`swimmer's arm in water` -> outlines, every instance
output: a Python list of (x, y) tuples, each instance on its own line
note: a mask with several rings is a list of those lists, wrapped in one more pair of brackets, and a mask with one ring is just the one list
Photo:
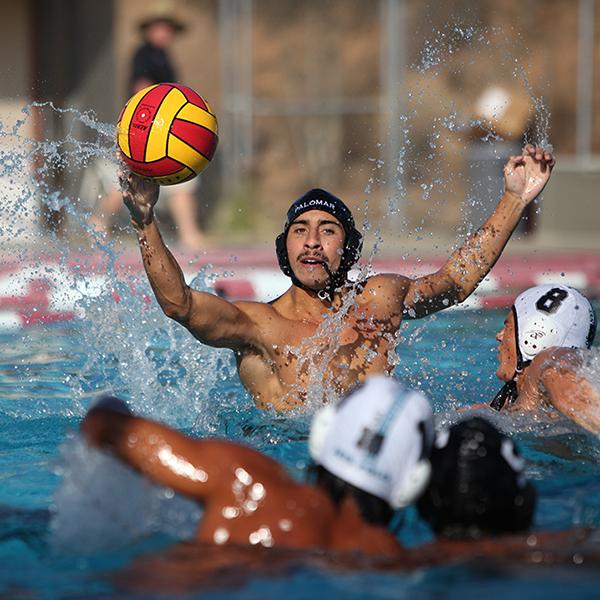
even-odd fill
[(153, 209), (158, 197), (158, 185), (131, 174), (122, 182), (125, 203), (131, 214), (133, 223), (137, 231), (139, 245), (145, 270), (156, 298), (164, 313), (188, 328), (193, 335), (202, 342), (213, 346), (237, 349), (246, 345), (253, 345), (260, 337), (256, 326), (248, 314), (237, 306), (215, 295), (191, 289), (186, 283), (182, 270), (172, 254), (165, 245), (153, 215)]
[(536, 356), (526, 372), (523, 387), (523, 391), (519, 396), (516, 408), (520, 408), (521, 400), (526, 403), (547, 401), (564, 415), (585, 429), (595, 434), (600, 433), (600, 390), (580, 374), (582, 360), (585, 350), (566, 348), (549, 348)]
[(463, 302), (477, 287), (499, 258), (512, 233), (517, 225), (526, 206), (540, 194), (547, 182), (554, 164), (554, 158), (551, 154), (531, 145), (527, 145), (520, 156), (511, 156), (504, 168), (505, 192), (493, 213), (476, 233), (466, 240), (464, 244), (452, 254), (443, 267), (435, 273), (413, 280), (409, 286), (404, 302), (406, 315), (410, 318), (419, 318), (453, 305)]
[[(222, 460), (214, 447), (215, 442), (211, 440), (195, 440), (159, 423), (130, 414), (123, 403), (124, 411), (114, 406), (102, 406), (92, 407), (81, 424), (81, 433), (89, 444), (112, 452), (123, 462), (153, 481), (199, 501), (205, 501), (213, 491), (219, 478)], [(112, 402), (120, 402), (114, 398)]]

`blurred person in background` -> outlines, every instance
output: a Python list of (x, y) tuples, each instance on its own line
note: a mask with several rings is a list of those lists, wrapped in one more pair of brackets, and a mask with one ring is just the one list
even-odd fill
[[(505, 156), (518, 153), (533, 114), (531, 98), (520, 87), (503, 83), (489, 83), (476, 98), (471, 109), (472, 119), (472, 129), (468, 157), (469, 165), (467, 201), (464, 214), (469, 222), (477, 226), (485, 220), (501, 191), (501, 183), (497, 176), (498, 170), (502, 168)], [(530, 205), (524, 210), (524, 216), (519, 225), (518, 230), (529, 234), (533, 229), (534, 211)]]
[[(133, 55), (129, 84), (129, 96), (149, 86), (159, 83), (177, 83), (176, 71), (168, 52), (178, 34), (185, 30), (184, 24), (172, 16), (169, 11), (164, 9), (143, 20), (139, 26), (144, 40)], [(197, 201), (196, 194), (200, 178), (196, 177), (190, 181), (170, 186), (163, 186), (162, 190), (177, 232), (179, 245), (185, 250), (200, 250), (206, 246), (206, 240), (197, 223)], [(116, 171), (112, 165), (102, 168), (98, 164), (98, 173), (100, 179), (112, 176), (108, 185), (103, 186), (109, 191), (99, 200), (90, 222), (97, 231), (106, 233), (110, 228), (112, 219), (121, 207), (122, 195), (118, 187)]]

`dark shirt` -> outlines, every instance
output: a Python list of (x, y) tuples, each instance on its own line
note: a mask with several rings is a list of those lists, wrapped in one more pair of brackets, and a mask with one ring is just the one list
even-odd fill
[(135, 81), (141, 78), (146, 79), (152, 83), (167, 83), (176, 81), (176, 73), (167, 53), (164, 49), (158, 48), (147, 42), (138, 48), (134, 55), (130, 83), (130, 88), (132, 88)]

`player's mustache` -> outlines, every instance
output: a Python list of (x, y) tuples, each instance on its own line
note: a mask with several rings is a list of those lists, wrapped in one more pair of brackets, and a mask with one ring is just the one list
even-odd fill
[(328, 260), (327, 257), (321, 254), (317, 253), (302, 253), (298, 258), (299, 261), (306, 259), (310, 259), (315, 260), (319, 262), (324, 266), (328, 264)]

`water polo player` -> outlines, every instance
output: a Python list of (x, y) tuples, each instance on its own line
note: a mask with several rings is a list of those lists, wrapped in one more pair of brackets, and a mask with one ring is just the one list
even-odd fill
[[(448, 260), (436, 273), (415, 279), (393, 274), (374, 275), (353, 286), (347, 279), (347, 272), (360, 255), (361, 238), (350, 211), (340, 199), (322, 190), (312, 189), (290, 207), (283, 232), (277, 239), (276, 248), (280, 266), (292, 279), (292, 285), (283, 295), (269, 303), (231, 302), (208, 293), (192, 290), (186, 283), (180, 267), (165, 245), (153, 216), (153, 209), (158, 197), (158, 186), (131, 175), (124, 186), (124, 197), (136, 229), (145, 269), (156, 297), (164, 313), (182, 324), (202, 343), (232, 349), (236, 354), (239, 377), (260, 407), (272, 406), (278, 410), (288, 409), (305, 401), (308, 387), (334, 391), (336, 396), (343, 394), (371, 374), (391, 372), (390, 356), (397, 342), (396, 334), (403, 318), (420, 318), (463, 301), (472, 293), (497, 260), (527, 205), (537, 197), (548, 181), (554, 160), (551, 154), (529, 145), (525, 147), (522, 155), (511, 157), (504, 169), (505, 192), (491, 216)], [(337, 327), (334, 332), (322, 327), (335, 312)], [(311, 379), (317, 372), (319, 381)]]
[(552, 406), (583, 427), (595, 433), (600, 432), (600, 391), (582, 373), (582, 367), (587, 359), (585, 349), (591, 348), (595, 337), (597, 322), (595, 311), (589, 301), (577, 290), (561, 284), (545, 284), (528, 289), (518, 296), (504, 323), (504, 327), (496, 336), (499, 343), (497, 377), (506, 383), (491, 402), (492, 409), (501, 410), (530, 411)]
[(433, 439), (432, 411), (425, 397), (417, 392), (406, 392), (390, 377), (374, 376), (334, 408), (327, 407), (316, 414), (310, 432), (310, 453), (316, 465), (315, 484), (299, 484), (275, 460), (251, 448), (223, 439), (193, 439), (161, 424), (131, 414), (124, 403), (115, 398), (105, 398), (88, 412), (80, 428), (88, 443), (111, 451), (122, 461), (154, 482), (166, 486), (200, 503), (205, 510), (195, 541), (211, 545), (226, 545), (323, 549), (359, 551), (372, 555), (396, 555), (402, 549), (388, 525), (396, 510), (409, 504), (425, 488), (430, 472), (428, 457)]
[(598, 563), (598, 554), (592, 531), (577, 528), (558, 531), (530, 531), (533, 524), (537, 496), (534, 486), (525, 478), (525, 464), (514, 443), (487, 420), (473, 416), (438, 433), (430, 456), (431, 476), (424, 492), (417, 502), (418, 513), (430, 526), (437, 539), (411, 550), (412, 564), (431, 565), (475, 561), (478, 568), (485, 566), (509, 566), (522, 569), (527, 565), (573, 564), (577, 559), (590, 565)]
[(526, 480), (523, 471), (524, 464), (512, 441), (484, 419), (475, 417), (463, 421), (438, 434), (430, 457), (431, 477), (423, 495), (418, 499), (417, 508), (422, 518), (427, 521), (438, 538), (465, 539), (477, 539), (484, 536), (526, 532), (532, 524), (535, 505), (535, 490)]

